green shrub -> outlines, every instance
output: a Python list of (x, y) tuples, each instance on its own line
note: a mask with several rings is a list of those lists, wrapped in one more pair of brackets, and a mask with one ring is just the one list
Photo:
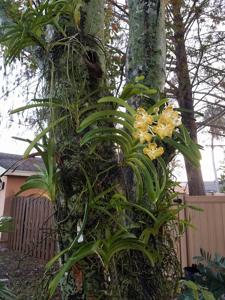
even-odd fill
[(225, 257), (215, 254), (213, 259), (210, 254), (205, 251), (201, 249), (200, 250), (201, 255), (193, 258), (197, 261), (197, 265), (196, 265), (198, 272), (194, 273), (191, 280), (185, 280), (181, 281), (182, 294), (177, 298), (180, 300), (203, 299), (214, 299), (221, 300), (225, 299)]

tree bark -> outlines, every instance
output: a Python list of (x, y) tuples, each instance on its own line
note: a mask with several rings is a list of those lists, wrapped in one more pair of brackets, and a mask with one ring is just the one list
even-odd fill
[(216, 185), (216, 192), (219, 192), (220, 191), (219, 186), (219, 182), (217, 174), (216, 164), (215, 159), (215, 151), (214, 138), (214, 134), (211, 134), (211, 149), (212, 161), (213, 167), (214, 177), (214, 181)]
[[(183, 19), (181, 13), (181, 1), (172, 0), (171, 4), (173, 15), (173, 19), (174, 41), (175, 45), (176, 65), (176, 72), (178, 81), (177, 98), (180, 108), (184, 109), (181, 113), (182, 117), (182, 121), (188, 130), (193, 141), (197, 143), (197, 130), (196, 121), (194, 115), (194, 106), (192, 94), (192, 88), (190, 80), (185, 43), (185, 31)], [(204, 195), (205, 193), (204, 185), (201, 171), (201, 167), (197, 168), (193, 166), (190, 162), (185, 159), (185, 163), (187, 176), (188, 180), (189, 194), (192, 195)]]
[[(76, 131), (81, 121), (79, 118), (79, 110), (89, 105), (93, 105), (106, 91), (104, 75), (105, 69), (105, 58), (103, 49), (104, 41), (104, 0), (92, 0), (90, 1), (83, 1), (80, 10), (80, 19), (76, 27), (71, 27), (67, 28), (66, 37), (58, 36), (54, 36), (55, 40), (64, 40), (64, 45), (55, 46), (51, 54), (53, 63), (49, 77), (48, 83), (50, 84), (49, 91), (51, 97), (62, 100), (60, 101), (66, 105), (74, 105), (73, 113), (62, 126), (56, 130), (55, 134), (57, 159), (59, 170), (59, 187), (57, 195), (56, 211), (56, 215), (59, 237), (59, 246), (61, 251), (69, 247), (79, 232), (79, 226), (82, 222), (88, 197), (86, 190), (86, 179), (83, 170), (84, 168), (93, 183), (97, 174), (107, 168), (111, 161), (97, 164), (90, 160), (90, 156), (89, 149), (80, 146), (80, 136)], [(100, 262), (96, 259), (95, 261), (89, 261), (89, 271), (75, 264), (70, 273), (65, 275), (61, 283), (62, 298), (65, 300), (74, 299), (95, 299), (99, 291), (104, 290), (104, 275), (100, 266)], [(88, 241), (93, 240), (93, 228), (97, 226), (98, 216), (92, 216), (89, 210), (88, 220), (83, 233), (83, 240)], [(69, 113), (65, 107), (65, 110), (59, 110), (54, 117), (57, 118)], [(62, 257), (62, 262), (67, 261), (71, 253)], [(111, 157), (111, 152), (109, 151), (105, 153)]]
[(158, 0), (150, 0), (146, 1), (136, 0), (128, 0), (129, 10), (129, 25), (130, 29), (129, 34), (128, 57), (128, 62), (127, 75), (128, 79), (132, 79), (143, 74), (145, 77), (144, 83), (148, 86), (155, 88), (163, 92), (165, 81), (165, 55), (166, 51), (165, 28), (165, 10), (164, 1)]
[[(164, 92), (165, 76), (165, 61), (166, 51), (165, 28), (165, 2), (160, 0), (148, 0), (144, 1), (138, 0), (128, 0), (129, 10), (129, 27), (130, 25), (127, 65), (127, 77), (128, 81), (132, 80), (137, 76), (145, 75), (144, 84), (150, 87), (157, 89), (159, 92), (154, 99), (149, 99), (145, 101), (140, 97), (135, 97), (129, 101), (134, 106), (143, 106), (147, 109), (159, 99), (159, 94)], [(132, 252), (126, 272), (128, 283), (133, 273), (137, 274), (133, 284), (128, 286), (129, 288), (126, 299), (133, 299), (137, 300), (150, 299), (169, 299), (174, 291), (174, 287), (169, 282), (166, 273), (174, 273), (174, 279), (178, 271), (177, 265), (178, 265), (177, 259), (172, 254), (174, 250), (170, 248), (168, 253), (169, 235), (159, 234), (152, 238), (150, 243), (161, 256), (161, 261), (156, 261), (155, 266), (151, 266), (142, 255), (136, 252)], [(126, 174), (127, 183), (126, 186), (127, 192), (130, 201), (135, 201), (135, 187), (133, 175), (128, 170)], [(161, 262), (166, 261), (168, 256), (172, 265), (166, 267)], [(134, 220), (141, 223), (141, 215), (133, 215)], [(146, 205), (145, 199), (142, 199), (142, 205)], [(158, 210), (153, 205), (152, 209)]]

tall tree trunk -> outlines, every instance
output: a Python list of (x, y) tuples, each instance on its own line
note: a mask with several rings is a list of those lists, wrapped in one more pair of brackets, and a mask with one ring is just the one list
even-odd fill
[[(69, 247), (79, 232), (79, 225), (83, 219), (88, 196), (86, 189), (84, 168), (94, 183), (94, 175), (107, 168), (111, 161), (97, 164), (90, 160), (89, 149), (80, 146), (80, 136), (76, 131), (80, 123), (79, 114), (79, 110), (89, 105), (93, 105), (105, 92), (104, 73), (105, 69), (103, 45), (104, 45), (104, 0), (92, 0), (90, 1), (82, 1), (82, 5), (80, 9), (80, 20), (77, 16), (77, 27), (67, 28), (66, 37), (55, 36), (55, 40), (62, 40), (59, 46), (53, 47), (52, 56), (53, 66), (50, 66), (51, 71), (49, 82), (54, 83), (50, 87), (50, 93), (53, 98), (60, 99), (65, 104), (65, 110), (60, 110), (55, 117), (57, 118), (68, 113), (66, 106), (73, 105), (74, 114), (69, 117), (64, 124), (57, 129), (55, 133), (57, 158), (59, 170), (60, 186), (57, 196), (56, 211), (56, 217), (58, 226), (60, 251)], [(71, 272), (62, 281), (61, 287), (62, 291), (63, 300), (76, 299), (94, 299), (98, 292), (104, 290), (104, 278), (102, 270), (100, 266), (100, 261), (89, 261), (89, 271), (77, 265), (73, 267)], [(83, 233), (83, 238), (86, 241), (92, 240), (94, 234), (92, 230), (97, 225), (98, 217), (90, 217), (91, 213), (89, 210), (88, 222)], [(63, 262), (67, 260), (69, 256), (63, 256)], [(111, 157), (111, 153), (107, 156)]]
[[(180, 108), (184, 109), (181, 114), (182, 114), (182, 121), (188, 130), (193, 141), (197, 143), (197, 128), (195, 119), (194, 114), (194, 106), (192, 94), (192, 88), (189, 74), (185, 42), (184, 35), (185, 37), (185, 29), (183, 19), (181, 13), (181, 1), (172, 0), (171, 2), (173, 15), (173, 19), (174, 41), (175, 45), (176, 65), (176, 71), (178, 82), (177, 98)], [(185, 163), (187, 176), (188, 180), (189, 194), (192, 195), (204, 195), (205, 193), (204, 185), (201, 171), (201, 167), (197, 168), (193, 166), (190, 162), (185, 159)]]
[[(158, 0), (148, 0), (144, 1), (138, 0), (128, 0), (129, 10), (129, 42), (127, 66), (127, 79), (132, 81), (136, 76), (145, 75), (144, 83), (150, 87), (155, 88), (162, 94), (165, 82), (165, 56), (166, 52), (165, 27), (165, 12), (164, 1)], [(169, 281), (165, 275), (171, 271), (174, 272), (174, 264), (177, 268), (177, 260), (174, 262), (171, 247), (168, 253), (168, 239), (165, 243), (166, 237), (159, 234), (159, 235), (152, 238), (150, 243), (161, 256), (162, 261), (157, 261), (154, 267), (150, 265), (142, 255), (135, 251), (130, 254), (129, 266), (126, 270), (127, 281), (133, 282), (129, 287), (126, 299), (133, 299), (137, 300), (150, 299), (169, 299), (173, 293), (174, 287), (168, 285)], [(126, 175), (127, 183), (126, 188), (130, 200), (135, 201), (135, 186), (133, 177), (128, 170)], [(141, 98), (135, 97), (130, 101), (133, 106), (143, 106), (147, 109), (159, 98), (158, 95), (152, 99), (145, 101)], [(167, 265), (165, 270), (165, 266), (161, 262), (166, 260), (166, 257), (170, 257), (170, 261), (174, 263), (172, 267)], [(140, 220), (140, 215), (135, 215), (134, 218), (138, 224)], [(134, 280), (133, 274), (137, 274)], [(145, 205), (145, 200), (143, 199), (143, 205)]]

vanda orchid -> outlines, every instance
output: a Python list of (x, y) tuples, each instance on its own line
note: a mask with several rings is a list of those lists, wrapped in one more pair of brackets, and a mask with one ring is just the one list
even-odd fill
[(181, 124), (181, 120), (180, 113), (174, 110), (173, 105), (168, 105), (162, 112), (161, 114), (158, 114), (157, 109), (154, 115), (151, 115), (146, 112), (144, 108), (138, 108), (135, 116), (135, 120), (134, 124), (135, 132), (133, 133), (133, 137), (138, 140), (143, 144), (147, 142), (147, 147), (144, 148), (143, 151), (151, 160), (153, 160), (160, 156), (164, 153), (164, 149), (162, 146), (158, 147), (156, 142), (151, 142), (158, 137), (162, 140), (166, 137), (172, 138), (173, 133)]

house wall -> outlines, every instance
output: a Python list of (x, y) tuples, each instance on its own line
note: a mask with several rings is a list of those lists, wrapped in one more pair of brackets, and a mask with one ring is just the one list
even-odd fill
[(0, 216), (2, 216), (4, 211), (5, 199), (6, 190), (7, 182), (7, 176), (3, 176), (1, 179), (5, 184), (4, 189), (0, 191)]
[[(20, 186), (26, 181), (27, 177), (17, 176), (7, 176), (7, 185), (5, 191), (5, 203), (3, 213), (4, 216), (10, 216), (11, 212), (11, 209), (12, 199), (15, 195), (20, 189)], [(37, 190), (30, 190), (19, 194), (22, 196), (28, 196), (33, 194), (37, 194)]]
[[(20, 186), (26, 181), (27, 177), (23, 176), (5, 176), (1, 178), (5, 183), (4, 189), (0, 192), (0, 216), (11, 216), (12, 200), (16, 193), (20, 190)], [(3, 247), (7, 247), (8, 235), (7, 233), (0, 233), (0, 248)], [(19, 195), (24, 196), (37, 195), (39, 196), (43, 194), (41, 191), (35, 190), (34, 189), (22, 193)]]

